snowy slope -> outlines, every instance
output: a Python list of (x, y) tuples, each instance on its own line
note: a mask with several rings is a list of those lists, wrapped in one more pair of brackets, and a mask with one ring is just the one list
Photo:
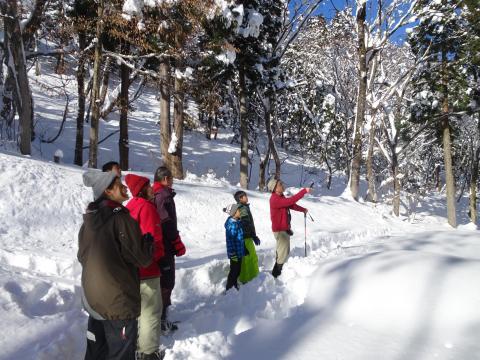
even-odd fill
[[(235, 187), (212, 176), (198, 176), (191, 174), (185, 180), (175, 184), (180, 229), (188, 250), (186, 256), (178, 259), (177, 284), (174, 292), (172, 317), (181, 321), (179, 330), (174, 336), (161, 339), (167, 349), (167, 359), (344, 359), (479, 359), (480, 349), (475, 340), (480, 324), (480, 291), (474, 286), (480, 274), (480, 249), (477, 230), (449, 230), (434, 221), (414, 226), (382, 214), (382, 209), (352, 202), (341, 197), (312, 195), (300, 202), (308, 207), (315, 221), (307, 224), (309, 257), (304, 258), (303, 215), (293, 213), (292, 255), (280, 280), (274, 280), (268, 272), (274, 263), (274, 240), (269, 228), (268, 195), (251, 191), (249, 195), (258, 233), (263, 242), (258, 249), (261, 274), (237, 291), (223, 294), (228, 266), (225, 254), (222, 207), (231, 202)], [(81, 309), (78, 293), (80, 270), (76, 257), (76, 237), (81, 221), (81, 214), (91, 197), (90, 191), (81, 184), (81, 169), (0, 153), (0, 187), (2, 194), (0, 205), (0, 318), (5, 329), (0, 335), (0, 359), (82, 359), (85, 343), (86, 316)], [(224, 162), (231, 155), (224, 153)]]

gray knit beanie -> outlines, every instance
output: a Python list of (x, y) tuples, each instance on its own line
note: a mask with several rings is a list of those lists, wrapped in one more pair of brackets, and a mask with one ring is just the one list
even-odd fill
[(278, 181), (275, 177), (271, 177), (268, 182), (267, 184), (267, 188), (269, 192), (274, 192), (276, 186)]
[(233, 217), (238, 209), (239, 209), (240, 205), (241, 204), (230, 204), (223, 208), (223, 211), (227, 213), (231, 216)]
[(88, 187), (92, 187), (94, 198), (96, 201), (112, 183), (117, 176), (116, 172), (109, 171), (111, 172), (102, 172), (97, 170), (89, 169), (83, 175), (83, 181), (84, 185)]

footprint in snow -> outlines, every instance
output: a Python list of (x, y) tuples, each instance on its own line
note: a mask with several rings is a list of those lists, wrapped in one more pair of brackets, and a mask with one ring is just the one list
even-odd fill
[(34, 285), (31, 289), (27, 289), (16, 282), (10, 281), (4, 285), (5, 290), (9, 292), (13, 300), (27, 317), (36, 317), (55, 314), (69, 310), (73, 305), (75, 301), (75, 296), (73, 292), (67, 289), (61, 289), (46, 282), (40, 282)]

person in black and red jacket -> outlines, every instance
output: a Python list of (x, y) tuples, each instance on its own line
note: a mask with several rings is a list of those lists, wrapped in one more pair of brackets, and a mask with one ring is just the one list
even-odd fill
[(167, 314), (167, 310), (171, 303), (171, 294), (175, 285), (175, 256), (183, 256), (187, 250), (181, 239), (177, 226), (177, 221), (176, 208), (174, 198), (176, 194), (172, 188), (173, 182), (173, 177), (171, 172), (166, 166), (161, 166), (155, 171), (153, 189), (154, 193), (154, 197), (153, 201), (160, 217), (163, 235), (165, 255), (159, 262), (160, 269), (162, 274), (161, 279), (161, 287), (163, 307), (161, 323), (161, 328), (164, 333), (177, 330), (177, 325), (168, 320)]

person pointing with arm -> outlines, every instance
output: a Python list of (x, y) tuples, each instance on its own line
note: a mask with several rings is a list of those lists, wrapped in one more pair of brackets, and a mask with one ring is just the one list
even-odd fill
[(267, 188), (271, 192), (270, 203), (270, 213), (273, 233), (276, 240), (276, 261), (271, 273), (275, 278), (281, 275), (283, 264), (287, 261), (290, 250), (290, 238), (293, 234), (291, 227), (291, 217), (290, 210), (292, 210), (307, 213), (307, 209), (296, 204), (306, 194), (311, 192), (311, 188), (304, 188), (295, 195), (287, 198), (284, 194), (285, 188), (284, 183), (279, 179), (272, 178), (268, 181)]

